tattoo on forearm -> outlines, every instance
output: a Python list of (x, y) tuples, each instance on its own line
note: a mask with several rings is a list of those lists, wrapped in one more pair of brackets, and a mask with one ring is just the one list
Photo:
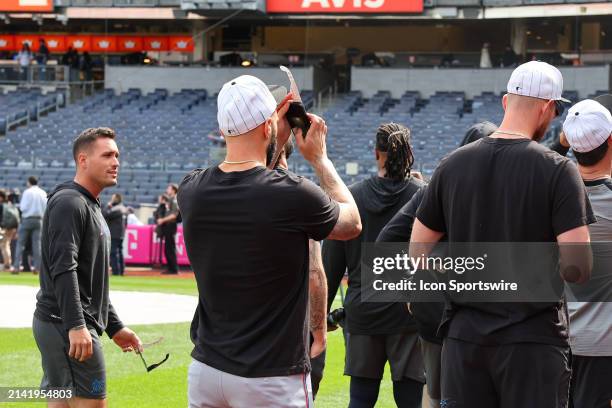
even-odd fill
[(310, 264), (309, 280), (310, 298), (310, 323), (311, 331), (315, 332), (322, 330), (326, 330), (327, 293), (327, 284), (321, 257), (321, 248), (319, 243), (314, 241), (310, 241), (310, 254), (309, 258)]
[(311, 330), (315, 331), (324, 329), (326, 321), (326, 311), (327, 291), (325, 279), (325, 276), (322, 269), (310, 270), (310, 279), (312, 283), (312, 292), (310, 296), (310, 318)]
[(337, 194), (338, 184), (337, 177), (334, 170), (327, 167), (324, 167), (320, 169), (318, 176), (320, 180), (320, 185), (323, 190), (329, 195), (333, 198), (336, 199), (335, 195)]

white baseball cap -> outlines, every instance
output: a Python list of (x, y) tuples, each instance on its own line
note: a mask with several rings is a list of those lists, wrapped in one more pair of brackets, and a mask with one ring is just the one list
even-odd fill
[(256, 128), (266, 121), (273, 114), (277, 107), (277, 103), (272, 93), (262, 80), (250, 75), (243, 75), (224, 84), (218, 95), (217, 101), (218, 105), (218, 112), (217, 117), (220, 131), (226, 137), (238, 136), (248, 132)]
[(568, 141), (572, 149), (577, 152), (583, 153), (591, 151), (602, 145), (612, 133), (612, 116), (609, 110), (597, 101), (586, 99), (574, 105), (570, 109), (563, 125), (563, 130)]
[(519, 66), (513, 71), (507, 85), (507, 93), (549, 100), (556, 100), (570, 103), (570, 101), (562, 97), (563, 87), (563, 80), (562, 75), (557, 68), (547, 63), (539, 61), (530, 61)]

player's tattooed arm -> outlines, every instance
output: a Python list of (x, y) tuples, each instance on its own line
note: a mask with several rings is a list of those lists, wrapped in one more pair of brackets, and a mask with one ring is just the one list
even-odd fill
[(326, 317), (327, 311), (327, 283), (321, 256), (321, 246), (319, 242), (313, 240), (309, 240), (309, 303), (310, 327), (314, 340), (311, 350), (311, 357), (317, 356), (326, 348), (327, 329), (327, 321)]
[(296, 144), (303, 156), (312, 166), (319, 179), (321, 187), (331, 199), (335, 200), (340, 205), (340, 213), (337, 222), (327, 239), (344, 240), (349, 240), (358, 236), (361, 232), (362, 227), (358, 209), (351, 193), (340, 177), (327, 155), (326, 144), (327, 127), (323, 119), (315, 115), (309, 114), (311, 126), (306, 136), (299, 129), (295, 131)]

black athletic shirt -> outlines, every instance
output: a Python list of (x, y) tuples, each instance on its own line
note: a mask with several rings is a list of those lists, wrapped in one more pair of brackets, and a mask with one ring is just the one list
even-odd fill
[(416, 325), (407, 310), (405, 303), (361, 302), (361, 265), (362, 243), (373, 243), (385, 225), (411, 198), (426, 183), (413, 177), (403, 181), (398, 181), (374, 176), (349, 187), (359, 210), (362, 226), (362, 232), (358, 237), (346, 242), (327, 240), (323, 243), (322, 254), (325, 272), (328, 278), (328, 307), (331, 305), (343, 275), (348, 268), (348, 287), (344, 305), (346, 313), (346, 325), (344, 329), (351, 334), (374, 335), (396, 334), (416, 331)]
[(257, 167), (244, 171), (225, 173), (216, 166), (205, 170), (199, 169), (189, 174), (179, 186), (178, 203), (182, 215), (186, 248), (198, 284), (199, 300), (191, 331), (194, 348), (192, 355), (196, 360), (228, 373), (245, 377), (286, 376), (309, 371), (307, 310), (309, 278), (309, 251), (308, 238), (321, 240), (330, 234), (339, 216), (340, 206), (309, 180), (282, 170), (268, 170), (263, 167)]
[(73, 181), (59, 184), (49, 195), (41, 233), (41, 257), (40, 284), (34, 316), (43, 321), (62, 323), (66, 331), (84, 324), (96, 330), (100, 336), (104, 331), (112, 338), (123, 326), (109, 299), (109, 259), (111, 234), (101, 211), (99, 201), (85, 188)]
[[(527, 139), (504, 139), (487, 137), (459, 149), (442, 160), (434, 173), (416, 217), (429, 228), (446, 234), (450, 242), (555, 242), (558, 235), (569, 230), (595, 222), (595, 218), (578, 170), (571, 161), (537, 143)], [(465, 305), (453, 304), (449, 316), (448, 337), (481, 344), (503, 344), (521, 342), (532, 342), (561, 345), (567, 345), (567, 315), (565, 302), (550, 303), (480, 303)]]
[[(381, 231), (376, 240), (378, 242), (409, 242), (411, 235), (414, 221), (416, 217), (417, 210), (421, 203), (427, 187), (426, 185), (418, 190), (412, 197), (392, 218)], [(411, 315), (416, 324), (420, 336), (424, 339), (430, 342), (441, 344), (443, 339), (438, 335), (438, 328), (440, 324), (445, 305), (444, 299), (441, 295), (441, 302), (412, 301), (411, 306)]]

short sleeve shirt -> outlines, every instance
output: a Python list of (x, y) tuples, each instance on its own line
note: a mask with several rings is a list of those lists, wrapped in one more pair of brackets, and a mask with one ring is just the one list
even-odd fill
[[(558, 235), (575, 228), (596, 222), (583, 182), (575, 165), (569, 160), (533, 141), (526, 139), (508, 139), (487, 137), (459, 149), (444, 159), (434, 173), (416, 216), (426, 227), (446, 234), (449, 242), (555, 242)], [(567, 313), (564, 302), (552, 304), (501, 304), (453, 305), (447, 336), (482, 344), (492, 344), (522, 342), (533, 342), (567, 345)]]
[(307, 350), (308, 328), (307, 314), (309, 262), (308, 251), (308, 239), (320, 240), (328, 236), (334, 227), (339, 216), (340, 206), (311, 181), (282, 170), (271, 170), (259, 167), (244, 171), (226, 173), (216, 167), (203, 170), (196, 170), (188, 175), (179, 187), (178, 202), (182, 215), (186, 248), (199, 287), (199, 303), (192, 327), (192, 339), (195, 346), (192, 357), (222, 371), (245, 377), (283, 376), (307, 372), (310, 368)]

